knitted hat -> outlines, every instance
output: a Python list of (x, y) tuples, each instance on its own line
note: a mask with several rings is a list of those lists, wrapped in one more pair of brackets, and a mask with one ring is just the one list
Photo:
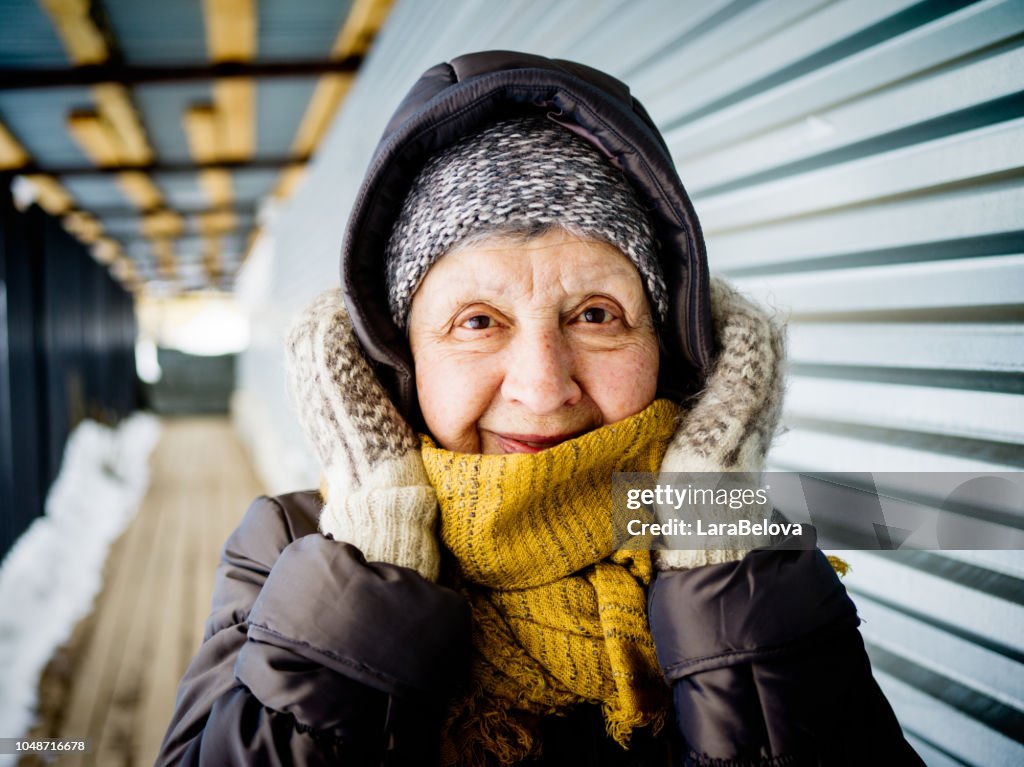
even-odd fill
[(412, 297), (429, 268), (456, 245), (475, 234), (500, 233), (535, 235), (560, 226), (575, 234), (585, 234), (618, 248), (638, 268), (656, 319), (663, 322), (668, 307), (664, 277), (658, 260), (656, 240), (650, 220), (625, 177), (595, 148), (569, 130), (541, 117), (505, 119), (465, 138), (432, 157), (418, 175), (405, 200), (386, 247), (386, 285), (392, 318), (399, 327), (405, 329)]

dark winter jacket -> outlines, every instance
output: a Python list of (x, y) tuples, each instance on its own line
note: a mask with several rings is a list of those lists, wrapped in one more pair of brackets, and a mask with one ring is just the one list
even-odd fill
[[(455, 592), (400, 566), (366, 562), (357, 549), (318, 534), (319, 496), (309, 492), (256, 500), (225, 545), (203, 643), (184, 678), (157, 764), (254, 765), (432, 764), (447, 704), (468, 667), (469, 609)], [(675, 722), (657, 737), (640, 730), (627, 753), (606, 736), (599, 709), (587, 705), (543, 723), (543, 765), (920, 765), (872, 677), (854, 607), (822, 553), (812, 549), (753, 552), (738, 562), (659, 574), (649, 592), (649, 618), (660, 662), (674, 694)], [(661, 395), (692, 393), (714, 360), (707, 267), (700, 227), (659, 133), (623, 83), (580, 65), (502, 51), (463, 57), (429, 70), (398, 109), (374, 157), (349, 222), (342, 264), (342, 287), (358, 338), (403, 415), (418, 426), (410, 353), (403, 335), (390, 319), (384, 288), (382, 253), (391, 225), (412, 179), (429, 155), (499, 116), (544, 113), (599, 147), (624, 172), (652, 212), (671, 304), (662, 332)]]
[[(408, 568), (365, 561), (355, 548), (327, 539), (317, 532), (320, 498), (314, 491), (255, 500), (224, 548), (203, 643), (180, 685), (175, 711), (156, 765), (430, 765), (446, 703), (465, 669), (469, 632), (467, 607), (453, 590), (428, 582)], [(547, 765), (726, 765), (687, 754), (734, 759), (731, 765), (920, 765), (871, 675), (853, 604), (820, 550), (754, 551), (739, 562), (659, 575), (649, 595), (650, 622), (660, 661), (673, 690), (676, 718), (674, 730), (659, 739), (640, 732), (628, 754), (606, 736), (599, 710), (586, 708), (548, 723), (543, 740)]]

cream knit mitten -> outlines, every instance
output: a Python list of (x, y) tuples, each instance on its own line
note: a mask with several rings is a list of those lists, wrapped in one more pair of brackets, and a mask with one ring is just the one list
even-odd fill
[[(714, 331), (719, 350), (704, 388), (684, 412), (677, 430), (668, 447), (661, 466), (661, 472), (746, 472), (757, 474), (763, 471), (765, 456), (778, 427), (784, 397), (785, 327), (761, 307), (743, 296), (722, 279), (712, 277), (711, 292)], [(768, 537), (743, 536), (720, 548), (721, 537), (716, 540), (716, 548), (655, 551), (654, 559), (657, 569), (683, 569), (741, 559), (750, 549), (771, 543)], [(703, 516), (704, 522), (730, 522), (751, 514), (749, 510), (731, 511), (725, 507), (714, 520)]]
[(290, 393), (301, 425), (321, 461), (327, 487), (327, 498), (318, 523), (323, 534), (358, 546), (368, 561), (380, 561), (412, 568), (430, 580), (437, 579), (440, 559), (436, 530), (437, 500), (423, 467), (417, 436), (399, 413), (375, 376), (356, 339), (338, 289), (322, 293), (294, 322), (287, 336), (286, 359)]

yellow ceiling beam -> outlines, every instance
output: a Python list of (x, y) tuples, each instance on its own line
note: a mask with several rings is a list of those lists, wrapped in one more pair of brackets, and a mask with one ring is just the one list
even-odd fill
[(191, 153), (194, 159), (200, 163), (216, 162), (217, 158), (217, 113), (213, 107), (206, 105), (197, 105), (188, 109), (184, 115), (183, 124)]
[[(98, 165), (105, 166), (124, 164), (144, 164), (152, 160), (152, 153), (133, 108), (121, 86), (113, 86), (114, 90), (104, 90), (105, 96), (100, 110), (76, 110), (69, 115), (67, 122), (70, 133), (85, 153)], [(106, 89), (107, 85), (96, 87)]]
[[(200, 162), (223, 160), (246, 160), (253, 155), (255, 147), (255, 83), (250, 79), (220, 79), (213, 84), (213, 107), (191, 109), (185, 116), (186, 129), (193, 158)], [(203, 0), (203, 7), (208, 55), (214, 63), (229, 61), (251, 61), (255, 56), (257, 45), (257, 22), (255, 0)], [(237, 223), (232, 212), (201, 215), (198, 225), (204, 236), (203, 264), (210, 283), (216, 283), (222, 275), (221, 233), (234, 229)], [(200, 172), (199, 180), (212, 206), (226, 208), (233, 206), (233, 192), (230, 173), (221, 169)]]
[(272, 193), (273, 196), (282, 199), (286, 199), (291, 196), (301, 183), (305, 177), (306, 169), (300, 166), (290, 166), (279, 175), (277, 183)]
[(216, 284), (224, 274), (222, 258), (222, 235), (235, 230), (237, 226), (237, 219), (233, 210), (220, 210), (199, 215), (199, 230), (204, 235), (203, 256), (203, 263), (204, 269), (211, 284)]
[[(38, 174), (33, 174), (25, 177), (34, 189), (37, 203), (52, 216), (61, 217), (64, 228), (83, 242), (92, 245), (91, 250), (95, 259), (101, 263), (109, 266), (119, 259), (124, 259), (119, 243), (103, 234), (102, 223), (89, 212), (74, 210), (75, 203), (72, 197), (54, 177)], [(0, 122), (0, 163), (5, 168), (15, 168), (27, 163), (32, 159), (28, 153)], [(136, 275), (134, 282), (123, 280), (115, 275), (127, 289), (131, 289), (138, 284)]]
[(122, 161), (127, 164), (147, 164), (153, 159), (153, 153), (138, 115), (132, 103), (128, 90), (122, 85), (115, 83), (106, 83), (93, 86), (93, 94), (98, 106), (98, 111), (105, 119), (117, 144)]
[(109, 266), (114, 263), (117, 259), (123, 257), (120, 245), (116, 240), (106, 236), (101, 236), (93, 245), (92, 252), (93, 256), (98, 262)]
[(200, 214), (198, 218), (198, 224), (200, 232), (205, 235), (221, 235), (234, 231), (237, 227), (237, 219), (234, 210), (219, 210)]
[[(127, 89), (119, 83), (105, 83), (94, 86), (92, 90), (97, 106), (97, 115), (106, 123), (107, 141), (113, 142), (118, 160), (124, 163), (144, 164), (152, 159), (153, 153)], [(77, 65), (104, 63), (109, 59), (109, 49), (102, 34), (90, 16), (90, 0), (38, 0), (49, 15), (71, 61)]]
[(184, 221), (178, 213), (170, 210), (162, 210), (145, 215), (140, 222), (140, 229), (143, 235), (151, 239), (180, 237), (184, 230)]
[(1, 122), (0, 124), (0, 169), (8, 169), (17, 168), (23, 166), (29, 162), (30, 158), (29, 154), (7, 129)]
[(42, 208), (52, 215), (59, 217), (75, 206), (74, 200), (71, 196), (54, 177), (43, 175), (27, 175), (26, 179), (31, 182), (36, 192), (36, 200)]
[[(321, 139), (338, 107), (354, 81), (354, 75), (350, 73), (325, 75), (321, 77), (305, 113), (292, 147), (294, 153), (304, 156), (312, 153)], [(356, 0), (349, 12), (343, 25), (332, 47), (331, 58), (342, 59), (352, 55), (362, 55), (366, 53), (374, 37), (383, 24), (394, 0)]]
[(347, 73), (322, 76), (318, 82), (292, 145), (292, 152), (300, 157), (312, 154), (326, 131), (336, 111), (352, 84), (355, 76)]
[(375, 36), (384, 23), (395, 0), (355, 0), (335, 41), (331, 54), (335, 58), (344, 58), (350, 55), (364, 55), (368, 50)]
[[(108, 124), (112, 140), (116, 143), (118, 156), (122, 162), (142, 164), (150, 161), (153, 154), (127, 89), (119, 83), (105, 83), (94, 86), (92, 90), (99, 114)], [(104, 63), (109, 57), (109, 49), (103, 36), (89, 14), (90, 0), (38, 0), (49, 15), (71, 61), (77, 65)]]
[[(31, 183), (37, 203), (50, 214), (59, 217), (75, 207), (75, 201), (55, 177), (38, 174), (33, 174), (24, 177)], [(7, 169), (21, 167), (31, 161), (31, 156), (1, 122), (0, 125), (0, 168)]]
[[(208, 54), (213, 63), (228, 61), (251, 61), (255, 55), (257, 44), (257, 21), (255, 0), (203, 0), (203, 8)], [(255, 89), (252, 79), (220, 79), (213, 84), (213, 95), (219, 134), (217, 147), (219, 159), (241, 160), (252, 156), (255, 143), (254, 111)]]
[(42, 175), (30, 175), (25, 177), (34, 187), (36, 194), (36, 200), (42, 208), (52, 215), (61, 218), (64, 228), (84, 242), (91, 245), (91, 252), (97, 261), (108, 266), (113, 276), (127, 289), (134, 292), (141, 286), (133, 262), (124, 255), (118, 242), (103, 234), (102, 225), (97, 218), (86, 212), (73, 210), (75, 201), (53, 177)]
[[(68, 118), (69, 131), (84, 153), (99, 167), (112, 166), (131, 161), (125, 154), (122, 143), (118, 141), (116, 131), (104, 117), (93, 111), (74, 111)], [(128, 171), (117, 174), (117, 181), (127, 199), (140, 210), (147, 210), (163, 206), (162, 194), (147, 174), (137, 171)]]
[(101, 167), (121, 165), (121, 152), (115, 135), (106, 120), (93, 110), (77, 110), (68, 115), (67, 124), (69, 132), (80, 148), (95, 164)]
[(216, 62), (227, 61), (248, 61), (254, 56), (256, 47), (256, 16), (254, 0), (202, 0), (208, 51), (211, 59)]
[(168, 238), (157, 238), (152, 240), (153, 249), (156, 259), (158, 269), (161, 275), (165, 280), (173, 282), (177, 279), (177, 274), (176, 263), (172, 241)]
[(63, 218), (63, 225), (65, 230), (76, 236), (79, 240), (87, 244), (93, 244), (99, 241), (103, 233), (102, 225), (96, 217), (86, 211), (73, 211)]
[(124, 285), (130, 290), (137, 290), (140, 284), (138, 272), (134, 262), (129, 258), (122, 256), (117, 258), (111, 263), (110, 268), (111, 273)]
[[(97, 109), (72, 113), (68, 120), (69, 131), (85, 153), (98, 167), (125, 164), (145, 164), (152, 161), (154, 155), (128, 89), (119, 83), (102, 83), (91, 88)], [(103, 34), (90, 15), (91, 0), (37, 0), (49, 16), (71, 62), (76, 65), (99, 64), (109, 60), (110, 51)], [(90, 224), (95, 218), (82, 214), (69, 217), (74, 232), (84, 240), (95, 242), (94, 252), (108, 253), (112, 273), (129, 289), (136, 290), (139, 286), (138, 275), (133, 263), (105, 242), (115, 243)], [(164, 203), (162, 194), (147, 174), (139, 172), (119, 173), (116, 180), (128, 200), (142, 211), (163, 207)], [(63, 212), (74, 206), (69, 197), (66, 206), (55, 181), (42, 182), (41, 204)], [(154, 241), (152, 246), (173, 260), (173, 248), (169, 242), (159, 245)]]
[[(187, 110), (184, 116), (184, 127), (192, 156), (199, 163), (214, 162), (219, 158), (217, 111), (209, 106), (194, 106)], [(204, 189), (212, 207), (228, 207), (232, 205), (233, 195), (230, 172), (223, 169), (202, 170), (199, 175), (200, 184)]]
[[(354, 74), (327, 74), (320, 78), (305, 112), (292, 146), (292, 152), (297, 155), (306, 156), (313, 154), (352, 84)], [(332, 47), (331, 58), (340, 59), (355, 55), (365, 55), (378, 31), (382, 27), (395, 0), (355, 0)], [(305, 172), (292, 166), (282, 172), (272, 194), (279, 198), (288, 198), (301, 182)]]
[(117, 183), (128, 200), (141, 211), (149, 210), (161, 207), (164, 203), (162, 194), (147, 174), (139, 172), (125, 172), (118, 174)]
[(222, 159), (235, 160), (245, 160), (252, 156), (255, 144), (255, 123), (254, 119), (255, 85), (251, 79), (222, 79), (214, 82), (213, 93), (218, 121), (218, 150)]
[(223, 264), (221, 256), (221, 249), (222, 249), (220, 237), (214, 236), (205, 236), (202, 252), (202, 264), (208, 280), (212, 285), (216, 285), (220, 280), (223, 275)]
[(105, 63), (109, 56), (108, 46), (101, 32), (90, 16), (90, 0), (39, 0), (40, 5), (50, 17), (57, 33), (60, 38), (71, 61), (77, 65)]
[(231, 175), (226, 169), (205, 170), (200, 173), (200, 183), (212, 206), (223, 206), (232, 204), (233, 192)]

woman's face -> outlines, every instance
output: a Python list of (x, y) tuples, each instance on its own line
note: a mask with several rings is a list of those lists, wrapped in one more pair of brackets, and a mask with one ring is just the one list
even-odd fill
[(658, 344), (641, 278), (633, 264), (616, 247), (555, 231), (530, 239), (497, 236), (448, 253), (430, 268), (411, 301), (409, 329), (420, 406), (429, 430), (442, 447), (457, 452), (494, 454), (538, 451), (643, 410), (655, 399), (659, 358)]

